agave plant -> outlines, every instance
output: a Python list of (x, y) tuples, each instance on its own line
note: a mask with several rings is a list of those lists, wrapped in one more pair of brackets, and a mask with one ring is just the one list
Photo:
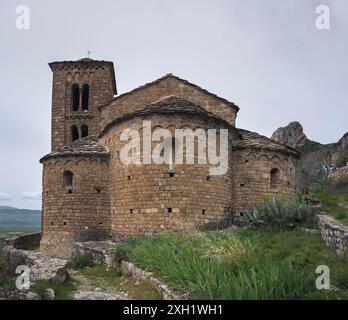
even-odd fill
[(246, 215), (252, 225), (259, 227), (273, 226), (286, 227), (286, 228), (295, 226), (306, 222), (313, 218), (314, 214), (311, 207), (307, 205), (302, 202), (296, 200), (280, 199), (273, 198), (271, 201), (267, 201), (263, 202), (253, 210)]

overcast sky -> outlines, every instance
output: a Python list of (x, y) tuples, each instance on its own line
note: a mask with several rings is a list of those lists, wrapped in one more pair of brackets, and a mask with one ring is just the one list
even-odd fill
[[(0, 151), (0, 205), (11, 205), (24, 208), (41, 208), (41, 166), (38, 159), (50, 151), (51, 72), (47, 65), (50, 61), (79, 59), (86, 56), (88, 50), (92, 51), (92, 58), (115, 61), (118, 91), (122, 93), (169, 73), (173, 73), (236, 103), (241, 108), (237, 120), (237, 126), (270, 136), (275, 129), (297, 119), (302, 123), (309, 138), (324, 143), (337, 141), (348, 130), (347, 95), (348, 63), (348, 2), (344, 0), (282, 0), (111, 0), (61, 0), (57, 1), (37, 0), (0, 0)], [(331, 30), (319, 30), (315, 27), (316, 7), (322, 3), (331, 9)], [(16, 7), (23, 4), (30, 8), (31, 30), (17, 30), (16, 25)]]

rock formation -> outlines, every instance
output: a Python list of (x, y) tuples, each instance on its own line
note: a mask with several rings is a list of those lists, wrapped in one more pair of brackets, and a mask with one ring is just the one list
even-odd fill
[(294, 121), (296, 122), (292, 122), (288, 125), (287, 126), (278, 128), (273, 134), (271, 138), (277, 142), (290, 146), (294, 148), (298, 147), (302, 143), (307, 139), (306, 135), (304, 133), (302, 125), (298, 122)]

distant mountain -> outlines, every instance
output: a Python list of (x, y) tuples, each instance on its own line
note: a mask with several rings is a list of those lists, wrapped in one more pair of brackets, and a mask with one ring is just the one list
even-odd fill
[(4, 236), (10, 233), (36, 232), (40, 230), (41, 222), (41, 210), (36, 210), (20, 209), (12, 207), (6, 206), (0, 206), (0, 236)]
[(271, 138), (276, 141), (290, 146), (299, 150), (301, 155), (298, 167), (298, 185), (300, 190), (306, 192), (310, 187), (318, 178), (323, 169), (324, 166), (333, 165), (337, 167), (341, 167), (346, 165), (348, 161), (348, 133), (345, 134), (337, 143), (323, 144), (308, 139), (304, 132), (302, 125), (298, 122), (295, 121), (284, 127), (278, 128), (273, 134)]
[(21, 209), (9, 206), (0, 206), (0, 214), (3, 213), (14, 213), (31, 214), (41, 214), (41, 211), (39, 210)]

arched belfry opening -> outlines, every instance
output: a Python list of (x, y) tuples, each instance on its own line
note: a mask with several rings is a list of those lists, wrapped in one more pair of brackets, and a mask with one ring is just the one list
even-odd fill
[(88, 111), (89, 105), (89, 86), (88, 84), (84, 84), (82, 88), (82, 110), (84, 111)]
[(79, 134), (78, 127), (75, 125), (74, 124), (71, 128), (71, 138), (72, 142), (73, 142), (79, 139)]
[(72, 87), (72, 110), (75, 111), (79, 111), (80, 99), (80, 90), (78, 85), (76, 84), (75, 83)]
[(87, 137), (88, 135), (88, 126), (84, 124), (84, 125), (81, 126), (81, 138)]

